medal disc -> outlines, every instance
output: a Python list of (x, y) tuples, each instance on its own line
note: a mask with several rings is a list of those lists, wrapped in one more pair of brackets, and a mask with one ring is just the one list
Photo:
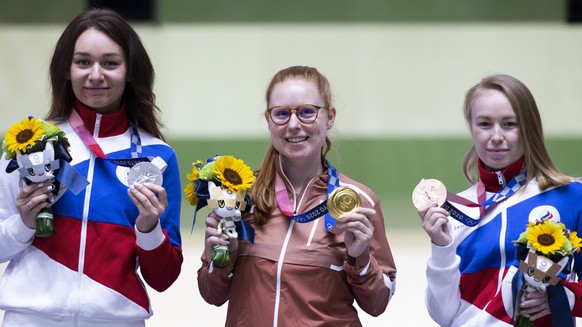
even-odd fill
[(356, 191), (348, 187), (338, 187), (332, 191), (327, 201), (327, 207), (330, 214), (333, 218), (339, 221), (344, 221), (339, 218), (342, 214), (347, 213), (353, 212), (357, 208), (361, 206), (361, 201)]
[(412, 194), (412, 201), (415, 207), (418, 209), (429, 204), (435, 203), (439, 206), (442, 206), (446, 200), (447, 192), (446, 188), (444, 184), (438, 180), (434, 179), (423, 179), (415, 188)]
[(146, 183), (150, 183), (155, 184), (161, 186), (163, 182), (163, 177), (161, 172), (159, 168), (155, 165), (149, 162), (141, 162), (134, 165), (130, 170), (127, 177), (127, 181), (129, 186), (136, 185)]

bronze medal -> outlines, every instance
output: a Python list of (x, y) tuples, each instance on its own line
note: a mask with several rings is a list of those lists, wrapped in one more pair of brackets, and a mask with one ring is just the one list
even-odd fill
[(412, 201), (415, 207), (418, 209), (429, 204), (436, 203), (438, 206), (442, 206), (446, 200), (447, 192), (446, 188), (444, 184), (438, 180), (434, 179), (423, 179), (415, 188), (412, 194)]
[(330, 214), (333, 218), (339, 221), (344, 221), (339, 218), (342, 214), (347, 213), (353, 212), (357, 208), (361, 206), (361, 201), (356, 191), (348, 187), (338, 187), (332, 191), (327, 201), (327, 207)]

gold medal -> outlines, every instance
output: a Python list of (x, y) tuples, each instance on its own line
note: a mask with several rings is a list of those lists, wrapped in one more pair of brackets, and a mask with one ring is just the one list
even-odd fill
[(438, 206), (442, 206), (446, 200), (447, 192), (446, 188), (444, 184), (438, 180), (434, 179), (423, 179), (415, 188), (412, 194), (412, 201), (415, 207), (418, 209), (429, 204), (436, 203)]
[(339, 218), (342, 214), (347, 213), (353, 212), (357, 208), (361, 206), (361, 201), (356, 191), (348, 187), (338, 187), (332, 191), (327, 201), (327, 207), (330, 214), (333, 218), (339, 221), (344, 221)]

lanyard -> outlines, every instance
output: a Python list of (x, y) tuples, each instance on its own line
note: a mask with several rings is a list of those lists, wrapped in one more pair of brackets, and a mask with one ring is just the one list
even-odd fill
[(328, 213), (327, 206), (327, 199), (333, 190), (339, 186), (339, 180), (337, 171), (327, 160), (326, 162), (328, 169), (328, 176), (326, 200), (305, 212), (297, 215), (295, 215), (292, 209), (285, 184), (283, 180), (277, 172), (275, 175), (275, 197), (278, 205), (283, 214), (289, 218), (299, 223), (305, 223), (310, 222), (324, 215), (325, 215), (325, 222), (326, 230), (335, 233), (334, 227), (336, 220)]
[(480, 211), (479, 219), (480, 218), (486, 213), (486, 208), (496, 204), (504, 200), (516, 192), (525, 185), (527, 176), (526, 170), (522, 168), (522, 171), (507, 183), (501, 190), (490, 197), (489, 199), (485, 200), (486, 197), (485, 188), (481, 180), (477, 186), (477, 194), (478, 204), (448, 191), (446, 200), (442, 207), (450, 213), (453, 218), (470, 227), (476, 226), (480, 221), (465, 214), (453, 205), (451, 201), (469, 207), (479, 207)]
[(117, 165), (127, 167), (131, 167), (139, 162), (150, 161), (150, 158), (139, 158), (141, 151), (141, 140), (137, 128), (134, 124), (130, 123), (132, 128), (131, 139), (131, 159), (108, 159), (104, 152), (84, 124), (83, 120), (75, 110), (73, 110), (69, 120), (71, 125), (81, 139), (97, 157), (110, 161)]

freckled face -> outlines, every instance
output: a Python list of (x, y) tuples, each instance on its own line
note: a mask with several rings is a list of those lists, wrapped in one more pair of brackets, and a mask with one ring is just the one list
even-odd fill
[(519, 128), (515, 113), (509, 101), (505, 95), (499, 91), (495, 90), (485, 90), (473, 100), (471, 108), (471, 133), (475, 147), (478, 156), (488, 169), (495, 171), (504, 169), (523, 156), (523, 150), (519, 138)]
[[(286, 159), (299, 161), (308, 160), (315, 162), (319, 162), (322, 147), (325, 143), (328, 127), (332, 125), (335, 117), (335, 108), (319, 109), (317, 119), (311, 124), (302, 123), (297, 117), (295, 113), (291, 115), (289, 122), (283, 125), (277, 125), (273, 123), (268, 114), (266, 114), (266, 119), (269, 126), (271, 141), (276, 150)], [(275, 106), (285, 106), (293, 108), (305, 104), (310, 104), (318, 106), (325, 106), (325, 101), (317, 86), (314, 82), (306, 81), (302, 79), (288, 79), (275, 85), (271, 93), (268, 105), (268, 109)]]
[(70, 77), (73, 91), (78, 100), (89, 107), (100, 113), (111, 113), (119, 110), (126, 84), (126, 80), (127, 68), (123, 51), (120, 46), (105, 34), (95, 29), (88, 29), (80, 35), (76, 42), (70, 72)]

